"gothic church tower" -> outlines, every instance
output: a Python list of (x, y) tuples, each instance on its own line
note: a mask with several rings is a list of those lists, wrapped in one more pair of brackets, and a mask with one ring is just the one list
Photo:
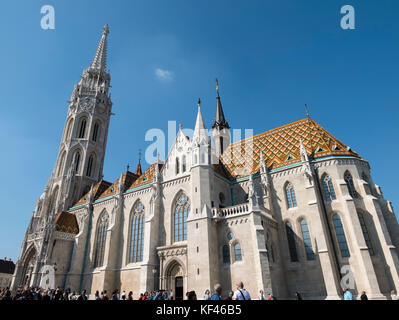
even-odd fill
[(89, 191), (92, 185), (102, 179), (103, 166), (107, 140), (109, 124), (112, 113), (112, 104), (109, 92), (110, 84), (110, 73), (106, 70), (108, 25), (105, 25), (93, 60), (90, 66), (84, 70), (80, 81), (74, 87), (71, 98), (68, 102), (69, 106), (67, 117), (56, 163), (47, 185), (43, 193), (37, 201), (22, 247), (13, 280), (13, 288), (24, 285), (38, 285), (40, 281), (40, 269), (49, 262), (49, 256), (52, 249), (50, 243), (53, 239), (53, 234), (56, 227), (56, 215), (68, 209), (85, 194)]

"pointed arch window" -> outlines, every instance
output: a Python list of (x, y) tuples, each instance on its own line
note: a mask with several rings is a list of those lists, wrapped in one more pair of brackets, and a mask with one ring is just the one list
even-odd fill
[(352, 198), (357, 198), (358, 196), (357, 192), (354, 185), (352, 176), (347, 170), (344, 175), (344, 179), (346, 183), (348, 190), (348, 191)]
[(97, 123), (95, 123), (92, 136), (92, 140), (95, 142), (97, 141), (99, 130), (99, 124)]
[(242, 261), (242, 252), (241, 245), (238, 243), (237, 242), (234, 246), (234, 261)]
[(70, 119), (67, 125), (67, 127), (65, 136), (65, 140), (68, 140), (70, 138), (71, 134), (73, 119)]
[(85, 136), (86, 131), (87, 121), (86, 119), (82, 119), (79, 130), (79, 133), (78, 138), (84, 138)]
[(290, 256), (291, 261), (293, 262), (297, 262), (298, 260), (297, 250), (296, 247), (295, 234), (292, 228), (292, 226), (290, 222), (286, 222), (285, 226), (286, 228), (287, 239)]
[(285, 188), (286, 195), (288, 208), (292, 208), (297, 206), (296, 198), (295, 193), (295, 191), (293, 185), (290, 183), (288, 183)]
[(315, 257), (314, 252), (312, 246), (310, 234), (307, 223), (305, 219), (304, 218), (301, 222), (301, 228), (302, 234), (305, 250), (306, 256), (308, 261), (315, 260)]
[(349, 257), (350, 255), (346, 239), (345, 234), (341, 220), (338, 214), (334, 214), (333, 218), (333, 222), (334, 228), (336, 235), (341, 254), (342, 257)]
[(129, 263), (134, 263), (143, 261), (144, 234), (144, 226), (145, 220), (144, 207), (140, 201), (134, 207), (130, 224), (130, 238), (129, 259)]
[(365, 220), (363, 213), (357, 212), (362, 231), (365, 241), (369, 251), (370, 255), (374, 255), (374, 251), (370, 237), (367, 226)]
[(187, 156), (183, 155), (182, 162), (182, 171), (183, 173), (186, 172), (186, 157)]
[(176, 175), (178, 175), (180, 171), (180, 162), (178, 157), (176, 157), (176, 164), (175, 162), (176, 167), (175, 169)]
[(331, 178), (327, 175), (323, 177), (323, 185), (325, 196), (328, 202), (329, 201), (336, 200), (336, 196), (334, 188), (332, 182)]
[(60, 160), (59, 165), (57, 176), (58, 176), (62, 175), (65, 163), (66, 152), (64, 151), (62, 155)]
[(222, 249), (223, 259), (223, 263), (230, 263), (230, 250), (229, 245), (224, 245)]
[(174, 242), (177, 242), (187, 240), (187, 218), (190, 212), (190, 202), (187, 196), (183, 193), (182, 193), (177, 200), (175, 207), (174, 218)]
[(86, 175), (87, 177), (91, 177), (92, 175), (92, 171), (94, 160), (94, 156), (92, 155), (90, 155), (87, 166)]
[(104, 212), (100, 218), (99, 221), (97, 228), (96, 239), (95, 249), (94, 262), (94, 268), (99, 267), (103, 265), (104, 254), (106, 242), (106, 236), (108, 227), (109, 217), (108, 213)]
[(78, 172), (80, 164), (80, 158), (81, 156), (79, 151), (77, 151), (74, 158), (75, 168), (74, 168), (76, 172)]

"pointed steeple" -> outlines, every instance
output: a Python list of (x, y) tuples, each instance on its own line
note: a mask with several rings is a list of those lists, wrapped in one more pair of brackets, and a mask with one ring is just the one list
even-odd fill
[(136, 175), (141, 176), (142, 174), (141, 159), (141, 149), (139, 152), (139, 160), (135, 173)]
[(230, 128), (228, 123), (225, 118), (223, 110), (219, 93), (219, 88), (218, 79), (216, 79), (216, 89), (217, 93), (216, 102), (216, 113), (215, 120), (212, 126), (212, 128), (224, 129), (224, 128), (228, 129)]
[(203, 119), (201, 111), (201, 101), (199, 97), (198, 104), (198, 112), (193, 137), (193, 141), (195, 141), (198, 145), (202, 142), (206, 142), (207, 143), (209, 142), (209, 138)]
[(107, 48), (107, 37), (109, 33), (109, 28), (107, 23), (103, 28), (103, 31), (102, 36), (98, 45), (96, 53), (91, 65), (90, 68), (104, 72), (106, 72), (106, 68)]

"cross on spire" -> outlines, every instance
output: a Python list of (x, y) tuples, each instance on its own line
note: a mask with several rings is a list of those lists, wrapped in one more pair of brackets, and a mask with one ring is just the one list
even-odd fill
[(308, 119), (310, 119), (310, 115), (307, 104), (305, 104), (306, 115)]

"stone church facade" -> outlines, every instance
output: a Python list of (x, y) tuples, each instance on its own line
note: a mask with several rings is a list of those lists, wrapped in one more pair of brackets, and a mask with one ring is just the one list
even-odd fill
[(384, 199), (381, 188), (372, 181), (369, 163), (309, 117), (240, 141), (230, 144), (230, 128), (223, 111), (217, 86), (216, 115), (210, 134), (204, 123), (199, 102), (194, 132), (191, 138), (186, 136), (181, 127), (165, 161), (158, 160), (143, 172), (140, 161), (135, 172), (126, 171), (113, 183), (102, 180), (102, 175), (112, 104), (109, 93), (110, 75), (106, 68), (108, 26), (105, 26), (93, 62), (83, 73), (81, 81), (75, 85), (69, 104), (68, 114), (56, 164), (44, 192), (38, 200), (25, 236), (13, 278), (12, 289), (27, 285), (46, 286), (49, 269), (54, 275), (54, 285), (75, 290), (86, 289), (90, 295), (97, 290), (132, 290), (136, 299), (140, 293), (157, 289), (172, 289), (177, 297), (183, 297), (188, 290), (195, 290), (199, 296), (216, 283), (221, 283), (225, 294), (240, 280), (255, 298), (260, 289), (281, 299), (291, 299), (298, 290), (305, 298), (322, 299), (340, 299), (342, 295), (341, 281), (349, 267), (353, 275), (355, 295), (365, 290), (370, 298), (381, 299), (388, 297), (390, 290), (399, 290), (399, 226), (390, 202)]

